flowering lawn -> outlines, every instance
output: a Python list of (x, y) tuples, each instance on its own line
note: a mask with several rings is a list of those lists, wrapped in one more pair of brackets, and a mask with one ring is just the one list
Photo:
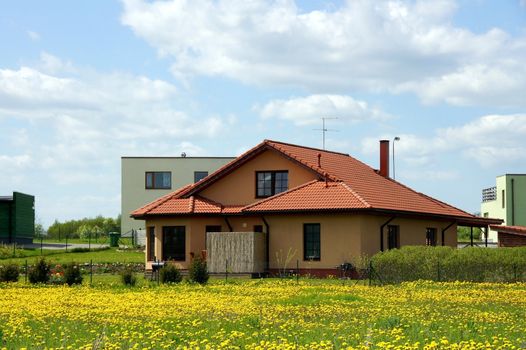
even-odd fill
[(47, 286), (33, 287), (19, 283), (11, 284), (0, 284), (0, 348), (11, 349), (29, 348), (34, 349), (54, 348), (73, 349), (172, 349), (176, 348), (281, 349), (328, 349), (355, 348), (359, 349), (398, 348), (418, 349), (423, 348), (509, 349), (526, 348), (526, 284), (486, 284), (415, 282), (394, 286), (371, 287), (333, 280), (300, 280), (298, 285), (294, 280), (242, 280), (226, 283), (216, 280), (206, 286), (184, 284), (173, 286), (158, 286), (146, 284), (141, 287), (129, 288), (113, 285), (67, 287), (61, 286)]

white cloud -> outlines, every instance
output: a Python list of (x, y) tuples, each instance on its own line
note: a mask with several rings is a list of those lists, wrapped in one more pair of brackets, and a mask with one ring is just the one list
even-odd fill
[[(218, 115), (194, 117), (179, 109), (178, 104), (182, 99), (174, 85), (168, 82), (147, 77), (115, 72), (105, 73), (88, 68), (81, 68), (48, 54), (43, 54), (40, 61), (33, 66), (24, 66), (17, 69), (0, 69), (0, 119), (6, 128), (1, 130), (8, 137), (0, 138), (0, 192), (16, 189), (35, 194), (41, 194), (53, 190), (41, 199), (42, 203), (52, 205), (54, 209), (46, 208), (42, 216), (48, 221), (54, 217), (62, 217), (60, 201), (70, 205), (73, 197), (84, 198), (88, 195), (97, 194), (88, 202), (74, 204), (77, 211), (73, 217), (99, 214), (102, 209), (106, 214), (111, 204), (105, 198), (119, 195), (120, 190), (119, 171), (120, 157), (124, 155), (179, 155), (183, 150), (190, 156), (205, 154), (203, 147), (195, 144), (196, 138), (204, 142), (222, 132), (226, 123)], [(57, 200), (51, 204), (49, 196)], [(116, 212), (117, 205), (110, 212)]]
[[(481, 166), (487, 168), (500, 165), (522, 164), (526, 159), (526, 114), (514, 114), (512, 115), (487, 115), (461, 126), (445, 128), (437, 130), (434, 136), (427, 137), (408, 134), (402, 134), (396, 144), (396, 156), (412, 167), (431, 167), (436, 165), (436, 159), (447, 153), (459, 153), (478, 162)], [(370, 154), (378, 153), (378, 138), (365, 138), (362, 143), (362, 152)], [(393, 140), (389, 135), (383, 135), (384, 138)]]
[(156, 49), (160, 55), (173, 59), (172, 72), (179, 77), (189, 77), (193, 75), (222, 76), (250, 84), (299, 86), (315, 92), (339, 91), (343, 89), (354, 88), (397, 93), (407, 91), (415, 93), (428, 102), (443, 101), (454, 104), (486, 104), (488, 96), (495, 96), (489, 103), (508, 105), (526, 105), (521, 93), (526, 87), (526, 71), (523, 67), (523, 59), (526, 55), (526, 37), (513, 37), (497, 27), (479, 35), (452, 24), (456, 6), (454, 0), (418, 1), (349, 1), (334, 10), (302, 12), (292, 0), (276, 1), (258, 0), (247, 2), (216, 1), (161, 1), (125, 0), (122, 22)]
[(342, 121), (352, 121), (379, 120), (389, 118), (387, 114), (376, 108), (368, 106), (367, 102), (356, 100), (349, 96), (341, 95), (317, 94), (304, 97), (291, 98), (286, 100), (278, 99), (270, 101), (261, 108), (255, 107), (260, 112), (260, 116), (264, 118), (276, 118), (290, 121), (297, 125), (304, 125), (319, 124), (321, 117), (337, 118)]
[(36, 41), (40, 39), (40, 34), (34, 31), (28, 30), (26, 32), (30, 39), (34, 41)]

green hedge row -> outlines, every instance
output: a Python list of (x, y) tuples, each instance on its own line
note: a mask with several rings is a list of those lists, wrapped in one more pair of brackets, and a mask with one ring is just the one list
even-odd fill
[(374, 272), (372, 277), (384, 283), (399, 283), (405, 281), (422, 280), (445, 281), (499, 282), (509, 282), (526, 281), (526, 247), (512, 248), (472, 248), (456, 249), (449, 247), (406, 246), (400, 249), (395, 249), (379, 253), (373, 256), (371, 262)]

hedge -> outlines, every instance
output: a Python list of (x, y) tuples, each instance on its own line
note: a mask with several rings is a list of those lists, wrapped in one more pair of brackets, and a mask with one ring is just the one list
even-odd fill
[(384, 283), (397, 283), (416, 280), (490, 282), (511, 282), (526, 281), (526, 247), (510, 248), (476, 248), (472, 247), (461, 249), (456, 249), (449, 247), (406, 246), (399, 249), (394, 249), (376, 254), (372, 257), (371, 262), (374, 272), (373, 276)]

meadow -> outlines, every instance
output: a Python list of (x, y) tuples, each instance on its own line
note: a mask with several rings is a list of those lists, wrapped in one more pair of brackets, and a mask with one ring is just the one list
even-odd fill
[(387, 286), (369, 286), (348, 281), (300, 279), (298, 284), (295, 280), (239, 280), (229, 281), (215, 280), (204, 286), (185, 283), (169, 286), (145, 283), (133, 288), (120, 286), (117, 282), (72, 287), (62, 286), (30, 286), (23, 283), (0, 284), (0, 349), (43, 349), (47, 348), (74, 349), (350, 349), (516, 349), (526, 348), (526, 284), (411, 282)]

